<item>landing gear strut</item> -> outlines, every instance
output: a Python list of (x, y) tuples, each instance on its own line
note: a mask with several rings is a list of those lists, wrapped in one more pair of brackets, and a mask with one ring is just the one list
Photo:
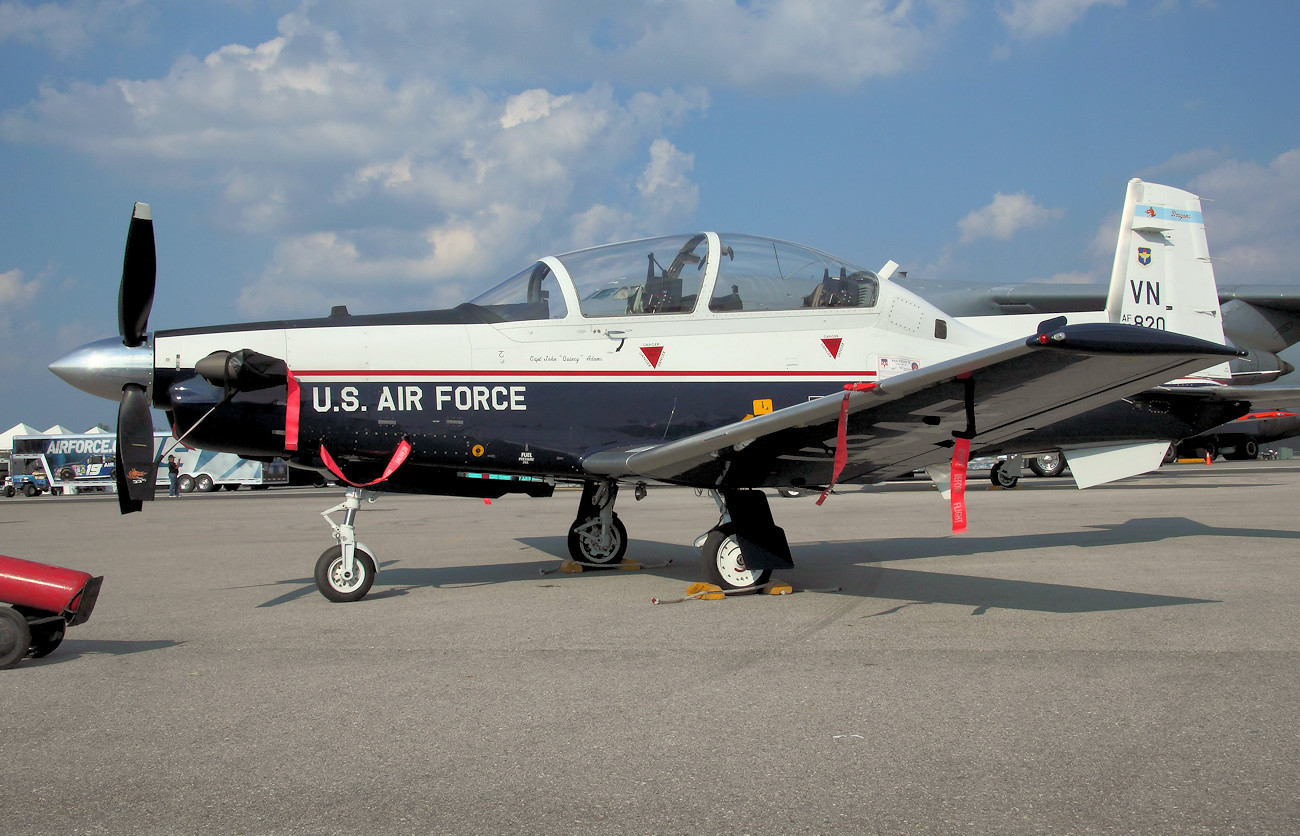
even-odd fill
[[(322, 516), (333, 529), (338, 545), (325, 550), (317, 561), (314, 577), (318, 589), (324, 597), (333, 602), (351, 602), (359, 600), (367, 594), (373, 584), (377, 569), (373, 553), (368, 547), (356, 540), (354, 523), (362, 501), (374, 502), (378, 494), (349, 486), (343, 502), (322, 512)], [(329, 515), (338, 511), (344, 511), (343, 523), (336, 523)]]
[(612, 565), (621, 563), (627, 548), (627, 531), (613, 509), (618, 489), (617, 482), (585, 482), (577, 515), (568, 532), (568, 550), (573, 560), (586, 565)]

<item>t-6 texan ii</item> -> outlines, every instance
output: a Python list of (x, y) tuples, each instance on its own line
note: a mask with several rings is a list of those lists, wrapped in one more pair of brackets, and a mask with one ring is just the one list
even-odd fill
[(1224, 343), (1198, 197), (1174, 188), (1130, 182), (1107, 307), (1035, 323), (1014, 315), (961, 322), (891, 281), (896, 263), (872, 272), (813, 249), (769, 238), (708, 232), (639, 240), (547, 257), (453, 309), (353, 316), (340, 307), (325, 317), (146, 332), (156, 277), (149, 206), (137, 203), (128, 235), (119, 300), (120, 337), (85, 345), (50, 365), (56, 374), (81, 389), (120, 402), (118, 437), (119, 500), (124, 513), (139, 509), (155, 490), (150, 406), (166, 411), (176, 435), (199, 447), (331, 471), (349, 484), (334, 545), (317, 561), (316, 582), (327, 599), (345, 601), (363, 598), (376, 576), (374, 552), (356, 540), (355, 515), (367, 490), (478, 497), (517, 492), (548, 496), (561, 482), (583, 487), (568, 542), (573, 559), (593, 566), (622, 561), (629, 537), (614, 508), (620, 487), (665, 483), (707, 490), (721, 509), (718, 525), (697, 540), (707, 578), (731, 591), (764, 584), (773, 570), (793, 565), (784, 534), (773, 520), (763, 488), (827, 489), (837, 481), (878, 482), (924, 467), (951, 492), (955, 528), (965, 527), (961, 493), (967, 456), (1066, 450), (1081, 487), (1156, 468), (1168, 443), (1247, 412), (1248, 403), (1158, 387), (1240, 355)]

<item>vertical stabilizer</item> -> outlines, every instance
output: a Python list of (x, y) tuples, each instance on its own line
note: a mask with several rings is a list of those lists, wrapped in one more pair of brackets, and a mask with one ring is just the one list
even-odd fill
[[(1108, 320), (1186, 334), (1219, 344), (1225, 344), (1216, 282), (1209, 256), (1199, 197), (1183, 190), (1133, 179), (1129, 181), (1106, 306)], [(1198, 376), (1227, 381), (1231, 377), (1227, 362), (1201, 372)]]

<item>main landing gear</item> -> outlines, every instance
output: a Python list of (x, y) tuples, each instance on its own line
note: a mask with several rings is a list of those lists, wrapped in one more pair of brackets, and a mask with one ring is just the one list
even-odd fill
[(722, 489), (709, 492), (721, 511), (718, 525), (695, 540), (695, 545), (700, 552), (706, 579), (727, 592), (761, 587), (769, 581), (773, 569), (794, 568), (784, 531), (774, 524), (765, 494), (757, 490)]
[[(377, 497), (376, 493), (349, 486), (343, 502), (322, 512), (322, 516), (332, 528), (338, 544), (325, 550), (317, 561), (315, 569), (315, 582), (322, 595), (332, 602), (351, 602), (359, 600), (367, 594), (375, 579), (377, 569), (372, 550), (355, 539), (355, 519), (363, 500), (373, 503)], [(329, 515), (338, 511), (344, 511), (343, 523), (336, 523)]]
[[(774, 569), (794, 568), (784, 531), (774, 524), (766, 495), (760, 490), (719, 489), (710, 492), (721, 512), (718, 524), (694, 542), (700, 551), (707, 580), (728, 591), (755, 590), (768, 582)], [(332, 602), (354, 602), (364, 597), (373, 585), (378, 567), (372, 550), (356, 539), (355, 522), (363, 501), (374, 502), (378, 494), (349, 486), (342, 503), (321, 512), (339, 542), (322, 553), (315, 566), (314, 579), (320, 593)], [(567, 546), (573, 559), (586, 566), (613, 566), (622, 562), (628, 546), (627, 530), (613, 509), (619, 486), (613, 481), (585, 482), (576, 518), (569, 529)], [(330, 515), (342, 510), (343, 522), (335, 522)], [(644, 486), (638, 485), (637, 498), (644, 496)]]

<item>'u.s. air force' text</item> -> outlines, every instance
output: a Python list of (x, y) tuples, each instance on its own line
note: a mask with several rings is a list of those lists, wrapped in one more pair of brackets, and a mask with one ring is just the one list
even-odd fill
[(336, 391), (332, 386), (312, 386), (312, 406), (316, 412), (368, 412), (373, 407), (375, 412), (395, 411), (454, 410), (462, 412), (481, 411), (526, 411), (526, 387), (522, 385), (503, 386), (471, 385), (458, 386), (440, 385), (431, 387), (432, 397), (419, 385), (378, 386), (377, 395), (373, 390), (364, 392), (357, 386), (343, 386)]

